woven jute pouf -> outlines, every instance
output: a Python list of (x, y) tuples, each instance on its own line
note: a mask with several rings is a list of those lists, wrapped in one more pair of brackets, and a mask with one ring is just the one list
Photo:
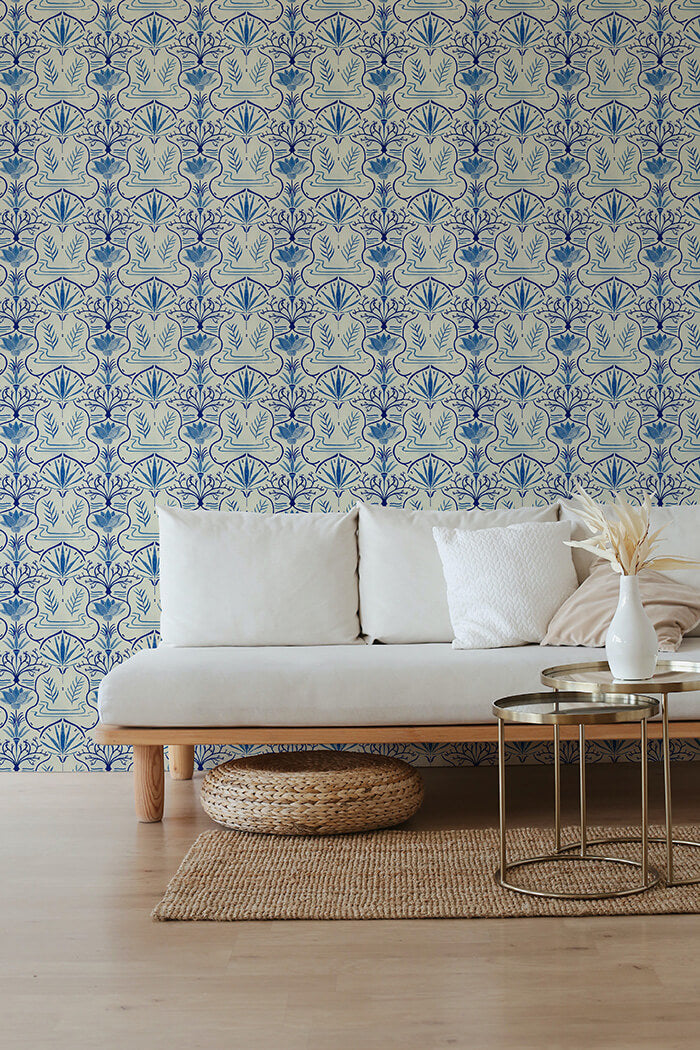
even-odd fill
[(423, 801), (423, 783), (418, 771), (403, 761), (387, 757), (348, 752), (301, 751), (250, 756), (225, 763), (205, 773), (200, 799), (204, 809), (213, 820), (231, 829), (285, 835), (326, 835), (386, 828), (406, 821), (417, 811)]

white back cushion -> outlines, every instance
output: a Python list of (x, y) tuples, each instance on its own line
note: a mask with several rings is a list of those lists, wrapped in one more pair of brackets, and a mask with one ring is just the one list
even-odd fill
[(246, 646), (348, 644), (357, 641), (359, 634), (356, 525), (357, 510), (344, 514), (257, 514), (159, 508), (161, 580), (161, 636), (164, 644), (179, 646)]
[[(588, 539), (592, 536), (590, 531), (582, 522), (575, 512), (575, 504), (567, 501), (561, 501), (559, 519), (568, 522), (571, 528), (571, 540), (580, 541)], [(594, 564), (600, 560), (593, 554), (580, 548), (571, 548), (573, 561), (576, 570), (578, 582), (581, 583), (591, 574)]]
[[(652, 531), (665, 526), (664, 531), (659, 538), (661, 542), (656, 552), (660, 555), (668, 555), (693, 559), (700, 563), (700, 508), (694, 505), (672, 505), (652, 508), (650, 519), (650, 526)], [(674, 571), (664, 570), (665, 574), (687, 585), (700, 594), (700, 564)], [(687, 633), (691, 636), (700, 637), (700, 624)]]
[(570, 524), (566, 522), (526, 523), (500, 528), (469, 530), (434, 528), (433, 533), (442, 562), (454, 639), (452, 648), (479, 649), (520, 645), (542, 641), (552, 616), (577, 588), (577, 580), (570, 549), (565, 545), (570, 537)]
[(453, 637), (442, 565), (432, 533), (433, 527), (476, 529), (506, 526), (515, 523), (531, 521), (556, 521), (558, 505), (535, 508), (524, 508), (487, 511), (418, 511), (361, 504), (359, 510), (360, 594), (360, 614), (363, 632), (369, 640), (392, 643), (450, 642)]

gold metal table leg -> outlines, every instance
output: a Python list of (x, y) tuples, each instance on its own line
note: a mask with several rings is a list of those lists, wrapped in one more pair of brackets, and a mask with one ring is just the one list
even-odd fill
[(505, 792), (506, 788), (505, 773), (505, 734), (503, 721), (498, 719), (498, 751), (499, 773), (499, 857), (500, 877), (501, 883), (505, 882), (507, 865), (506, 848), (506, 803)]
[(642, 886), (646, 885), (648, 876), (648, 743), (647, 720), (643, 719), (640, 724), (641, 776), (641, 845), (642, 851), (641, 866), (641, 882)]
[(663, 754), (666, 834), (667, 876), (667, 883), (672, 886), (674, 878), (673, 833), (671, 776), (669, 726), (668, 694), (662, 696), (663, 704), (662, 720), (663, 734)]

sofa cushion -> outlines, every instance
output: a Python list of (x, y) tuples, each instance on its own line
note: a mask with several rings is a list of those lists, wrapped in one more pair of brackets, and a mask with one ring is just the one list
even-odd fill
[[(664, 570), (668, 576), (690, 587), (700, 595), (700, 507), (693, 505), (679, 505), (652, 508), (650, 522), (652, 531), (665, 525), (664, 531), (660, 538), (661, 542), (657, 551), (658, 555), (684, 557), (696, 560), (698, 565), (675, 570)], [(700, 624), (689, 631), (689, 636), (700, 636)]]
[[(455, 650), (448, 644), (357, 646), (241, 648), (159, 648), (140, 651), (110, 672), (100, 685), (98, 703), (101, 721), (105, 724), (172, 727), (205, 726), (316, 726), (479, 723), (492, 722), (491, 705), (496, 698), (516, 692), (540, 690), (539, 672), (552, 664), (600, 659), (600, 650), (570, 647), (543, 649), (540, 645), (490, 650)], [(685, 693), (670, 697), (671, 718), (700, 718), (700, 693)], [(678, 657), (700, 660), (700, 639), (684, 639)]]
[(491, 648), (519, 645), (542, 641), (552, 617), (576, 588), (577, 580), (570, 549), (566, 544), (570, 537), (570, 524), (566, 522), (530, 523), (479, 530), (434, 528), (433, 533), (443, 565), (451, 620), (454, 633), (453, 648), (468, 649)]
[(361, 504), (360, 508), (359, 529), (360, 614), (363, 632), (369, 640), (390, 643), (450, 642), (453, 637), (442, 565), (432, 533), (433, 527), (460, 529), (477, 529), (501, 527), (520, 522), (557, 521), (557, 506), (480, 511), (420, 511)]
[(359, 639), (356, 510), (346, 514), (259, 514), (159, 508), (161, 578), (161, 635), (163, 643), (174, 646), (346, 645)]

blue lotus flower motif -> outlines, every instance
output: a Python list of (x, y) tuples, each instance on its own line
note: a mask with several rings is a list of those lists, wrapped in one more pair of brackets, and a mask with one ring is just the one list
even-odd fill
[(460, 172), (467, 177), (476, 177), (484, 173), (488, 167), (488, 162), (476, 154), (461, 161), (459, 165)]
[(566, 445), (571, 445), (585, 433), (585, 427), (571, 420), (563, 420), (552, 426), (551, 433)]
[(468, 69), (461, 71), (460, 78), (462, 85), (471, 91), (475, 90), (485, 84), (488, 78), (488, 73), (475, 65)]
[(120, 424), (110, 419), (107, 419), (91, 428), (94, 435), (107, 445), (111, 444), (125, 433), (125, 428)]
[(305, 249), (295, 244), (288, 244), (287, 246), (277, 249), (276, 255), (279, 260), (290, 267), (294, 267), (305, 257), (306, 253)]
[(294, 177), (300, 174), (308, 163), (301, 158), (291, 155), (277, 162), (277, 166), (280, 173), (289, 177)]
[(13, 156), (2, 161), (0, 168), (9, 178), (19, 179), (28, 174), (31, 169), (32, 162), (19, 156)]
[(110, 508), (107, 508), (94, 514), (92, 517), (94, 524), (108, 534), (115, 530), (123, 521), (124, 517), (122, 513), (115, 511)]
[(644, 249), (640, 255), (644, 261), (655, 267), (660, 268), (667, 264), (672, 259), (674, 249), (662, 244), (658, 244)]
[(96, 351), (106, 355), (114, 351), (119, 347), (120, 339), (115, 333), (107, 332), (94, 337), (93, 344)]
[(202, 66), (199, 66), (187, 71), (184, 76), (185, 82), (196, 90), (201, 91), (210, 85), (217, 79), (213, 72)]
[(126, 168), (126, 162), (118, 157), (110, 156), (104, 156), (91, 163), (95, 173), (107, 178), (113, 178), (122, 170)]
[(398, 82), (401, 76), (398, 73), (387, 66), (381, 66), (373, 70), (368, 74), (367, 78), (372, 85), (380, 90), (386, 90)]
[(383, 357), (397, 350), (402, 342), (396, 337), (387, 332), (380, 332), (370, 337), (367, 342), (370, 350), (379, 356)]
[(564, 155), (552, 161), (551, 165), (555, 172), (565, 178), (573, 178), (581, 171), (584, 166), (582, 161), (571, 155)]
[(28, 84), (31, 79), (32, 73), (17, 66), (14, 66), (0, 72), (0, 79), (5, 86), (12, 90), (17, 90)]
[(184, 257), (190, 264), (196, 268), (201, 268), (211, 264), (217, 257), (217, 253), (211, 248), (204, 244), (196, 244), (186, 249), (183, 253)]
[(213, 173), (216, 167), (215, 162), (211, 159), (204, 156), (197, 156), (186, 161), (183, 166), (188, 174), (192, 176), (195, 180), (200, 180), (205, 178)]
[(487, 436), (491, 428), (487, 424), (477, 419), (475, 419), (470, 422), (459, 427), (458, 433), (464, 439), (475, 445), (479, 445)]
[(280, 84), (284, 87), (293, 89), (298, 87), (303, 81), (306, 75), (303, 71), (293, 67), (288, 68), (277, 72), (277, 74)]
[(370, 248), (367, 254), (371, 261), (382, 267), (386, 267), (391, 265), (399, 259), (401, 254), (398, 249), (387, 243), (383, 243)]
[(386, 420), (381, 420), (367, 427), (367, 433), (381, 445), (385, 445), (399, 437), (402, 432), (402, 428)]
[(34, 428), (30, 425), (20, 420), (14, 420), (0, 426), (0, 433), (8, 443), (17, 445), (31, 437), (34, 432)]
[(124, 610), (123, 604), (110, 597), (107, 597), (93, 603), (92, 607), (97, 616), (109, 622), (118, 617)]
[(305, 345), (305, 340), (299, 335), (295, 333), (288, 333), (278, 338), (277, 343), (280, 351), (293, 357), (298, 352), (304, 349)]
[(672, 425), (661, 420), (645, 425), (643, 428), (643, 433), (649, 440), (658, 445), (664, 444), (674, 436), (675, 429)]
[(0, 256), (5, 264), (11, 267), (18, 268), (28, 263), (32, 256), (31, 252), (18, 243), (14, 243), (2, 249)]
[(124, 254), (123, 249), (116, 245), (110, 244), (104, 244), (92, 250), (92, 258), (98, 263), (106, 267), (110, 267), (115, 265), (120, 256)]
[(674, 348), (674, 339), (662, 332), (660, 332), (653, 335), (644, 337), (642, 341), (643, 346), (647, 351), (655, 356), (660, 357)]
[(666, 70), (662, 66), (657, 68), (645, 71), (643, 77), (645, 83), (655, 91), (659, 91), (670, 83), (673, 77), (673, 71)]
[(571, 267), (584, 258), (585, 253), (582, 249), (575, 245), (570, 243), (566, 243), (558, 246), (551, 251), (552, 258), (565, 267)]
[(474, 332), (460, 338), (459, 343), (462, 350), (471, 356), (477, 356), (489, 349), (489, 342), (488, 338), (478, 332)]
[(554, 349), (566, 356), (576, 353), (584, 345), (584, 340), (579, 336), (571, 332), (564, 332), (555, 336), (552, 341)]
[(25, 511), (18, 509), (4, 512), (0, 517), (0, 520), (7, 531), (18, 533), (28, 526), (33, 521), (33, 516)]
[(192, 441), (196, 444), (202, 445), (216, 435), (218, 431), (216, 427), (201, 419), (186, 425), (182, 428), (182, 432)]
[(381, 179), (388, 179), (400, 170), (400, 163), (386, 155), (381, 155), (369, 161), (367, 166), (372, 173)]
[(121, 80), (124, 75), (123, 71), (118, 69), (113, 66), (106, 66), (99, 69), (92, 71), (92, 75), (96, 84), (98, 87), (108, 89), (113, 87)]
[(32, 694), (27, 690), (16, 685), (0, 691), (0, 696), (4, 704), (13, 710), (18, 710), (30, 699)]
[(217, 344), (217, 340), (201, 332), (196, 332), (186, 337), (184, 340), (185, 347), (195, 356), (201, 356), (209, 352), (213, 351)]
[(552, 79), (557, 86), (566, 90), (570, 90), (576, 87), (585, 78), (583, 73), (572, 66), (565, 66), (551, 73)]
[(7, 619), (17, 622), (23, 618), (30, 612), (33, 607), (32, 603), (17, 597), (0, 603), (0, 608)]
[(308, 427), (294, 420), (288, 420), (290, 421), (277, 427), (277, 431), (280, 436), (291, 445), (295, 445), (304, 435), (308, 433)]
[(0, 344), (9, 354), (18, 355), (28, 350), (32, 344), (32, 340), (27, 336), (15, 331), (2, 336), (0, 340)]
[(665, 176), (672, 170), (674, 162), (662, 156), (659, 156), (652, 159), (643, 161), (641, 166), (645, 173), (653, 177), (658, 178)]
[(472, 267), (477, 267), (487, 259), (489, 254), (488, 250), (476, 243), (459, 250), (458, 255), (461, 262)]

